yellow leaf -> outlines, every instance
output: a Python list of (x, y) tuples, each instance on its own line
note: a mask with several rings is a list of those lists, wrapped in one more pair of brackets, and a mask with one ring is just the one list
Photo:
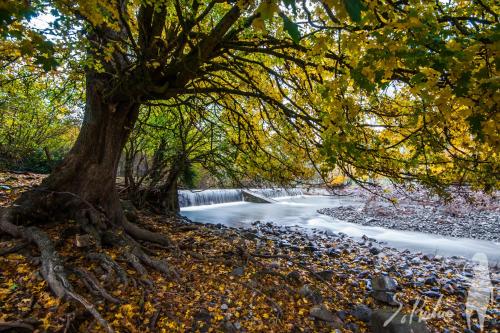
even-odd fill
[(252, 21), (252, 25), (255, 30), (260, 31), (264, 33), (266, 33), (266, 29), (264, 20), (261, 18), (257, 18)]

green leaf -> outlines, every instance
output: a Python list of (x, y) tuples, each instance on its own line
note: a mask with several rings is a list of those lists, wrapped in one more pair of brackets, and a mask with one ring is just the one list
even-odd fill
[(360, 67), (356, 68), (352, 68), (350, 71), (352, 77), (359, 87), (366, 91), (370, 92), (374, 90), (375, 89), (375, 85), (368, 80), (362, 73), (362, 71)]
[(291, 7), (294, 15), (297, 15), (297, 10), (295, 0), (283, 0), (283, 2), (287, 8)]
[(479, 114), (473, 114), (466, 119), (469, 123), (471, 133), (477, 135), (479, 140), (482, 140), (484, 137), (482, 130), (482, 122), (485, 121), (485, 117), (483, 115)]
[(294, 43), (298, 44), (300, 41), (301, 37), (299, 29), (297, 24), (291, 21), (287, 16), (283, 16), (283, 26), (284, 28), (288, 33), (292, 39)]
[(355, 22), (360, 22), (361, 20), (361, 12), (363, 8), (363, 5), (362, 0), (343, 0), (344, 4), (345, 7), (351, 19)]
[(37, 55), (36, 54), (34, 63), (38, 65), (41, 65), (44, 71), (48, 72), (49, 71), (56, 68), (58, 66), (58, 62), (52, 57), (48, 57)]
[(465, 96), (467, 93), (469, 89), (470, 80), (472, 76), (471, 72), (467, 71), (466, 71), (460, 76), (459, 80), (457, 80), (455, 88), (453, 89), (454, 93), (458, 96)]

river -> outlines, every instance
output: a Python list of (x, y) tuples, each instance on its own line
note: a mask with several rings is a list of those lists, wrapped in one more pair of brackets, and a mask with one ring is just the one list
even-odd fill
[(205, 223), (221, 224), (232, 227), (250, 227), (252, 222), (258, 221), (265, 222), (270, 222), (281, 225), (301, 227), (306, 231), (313, 229), (328, 230), (334, 233), (343, 233), (355, 238), (360, 238), (364, 235), (396, 248), (446, 256), (462, 256), (470, 258), (476, 253), (481, 252), (487, 255), (491, 263), (500, 262), (500, 244), (490, 241), (461, 238), (456, 238), (417, 232), (396, 230), (350, 223), (317, 213), (317, 210), (321, 208), (335, 207), (349, 205), (361, 208), (362, 202), (351, 197), (309, 196), (278, 197), (275, 204), (261, 204), (245, 202), (237, 202), (198, 206), (185, 207), (181, 209), (181, 214), (194, 221)]

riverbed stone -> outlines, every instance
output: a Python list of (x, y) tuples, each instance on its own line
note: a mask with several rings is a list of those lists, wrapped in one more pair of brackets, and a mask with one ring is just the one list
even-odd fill
[(371, 281), (372, 292), (371, 294), (374, 299), (392, 306), (396, 306), (398, 304), (395, 300), (395, 293), (394, 293), (397, 289), (397, 282), (393, 279), (388, 276), (384, 275), (379, 275), (372, 278)]
[(305, 285), (301, 287), (299, 291), (299, 295), (308, 299), (314, 304), (318, 304), (322, 303), (323, 299), (323, 298), (320, 291), (310, 285), (306, 284)]
[(363, 304), (360, 304), (355, 307), (351, 312), (352, 315), (359, 320), (363, 321), (364, 322), (369, 322), (371, 318), (372, 314), (372, 309), (367, 306)]
[(239, 277), (244, 275), (244, 267), (237, 267), (233, 269), (231, 273), (234, 277), (235, 276)]
[[(371, 317), (370, 324), (373, 333), (430, 333), (429, 329), (424, 321), (420, 321), (415, 317), (410, 321), (411, 314), (397, 313), (396, 315), (394, 311), (383, 309), (379, 309), (374, 311)], [(386, 323), (392, 316), (393, 318), (386, 325)]]
[(279, 269), (280, 267), (280, 263), (276, 261), (274, 261), (270, 263), (269, 266), (270, 269)]
[(317, 275), (323, 279), (326, 280), (330, 280), (332, 279), (334, 275), (334, 271), (332, 270), (322, 270), (324, 271), (320, 271), (316, 272), (316, 276)]
[(395, 293), (391, 292), (381, 291), (372, 291), (372, 293), (371, 294), (373, 298), (379, 301), (387, 304), (393, 306), (397, 306), (398, 304), (395, 300)]
[(422, 292), (422, 296), (423, 295), (430, 298), (437, 298), (441, 297), (441, 294), (438, 292), (433, 290), (430, 290)]
[(334, 248), (329, 248), (326, 252), (326, 254), (332, 257), (339, 257), (341, 255), (342, 251)]
[(406, 269), (405, 271), (404, 269), (403, 275), (405, 278), (409, 278), (413, 277), (414, 273), (412, 269)]
[(206, 309), (200, 309), (199, 311), (194, 314), (192, 332), (208, 332), (211, 326), (212, 316), (208, 310)]
[(323, 321), (341, 324), (342, 322), (340, 318), (335, 314), (328, 309), (325, 305), (321, 304), (318, 304), (311, 307), (310, 311), (310, 315), (316, 319), (322, 320)]
[(372, 289), (378, 291), (396, 291), (397, 287), (397, 282), (392, 278), (388, 276), (384, 275), (378, 275), (374, 277), (371, 280)]
[(430, 276), (426, 278), (424, 282), (427, 285), (434, 285), (438, 283), (437, 278), (434, 276)]
[(290, 272), (287, 274), (287, 279), (293, 284), (297, 284), (301, 282), (301, 275), (299, 271), (295, 270)]

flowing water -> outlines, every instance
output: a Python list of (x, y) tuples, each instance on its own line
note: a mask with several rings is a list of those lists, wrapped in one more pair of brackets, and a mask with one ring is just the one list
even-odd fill
[(287, 196), (289, 197), (278, 198), (276, 203), (270, 204), (262, 204), (243, 202), (234, 202), (221, 204), (185, 207), (181, 209), (181, 214), (196, 222), (220, 224), (233, 227), (249, 227), (254, 221), (268, 222), (288, 226), (297, 226), (308, 229), (328, 230), (335, 233), (341, 232), (353, 237), (358, 238), (364, 235), (399, 249), (404, 249), (448, 256), (464, 256), (470, 258), (477, 252), (482, 252), (486, 254), (492, 263), (500, 261), (500, 244), (489, 241), (460, 238), (455, 238), (417, 232), (396, 230), (378, 227), (373, 227), (350, 223), (317, 213), (319, 208), (335, 207), (349, 205), (361, 208), (363, 203), (355, 198), (349, 197), (305, 196)]
[[(243, 189), (211, 189), (209, 190), (195, 190), (197, 191), (183, 190), (179, 191), (179, 203), (180, 207), (185, 207), (226, 203), (237, 202), (243, 201)], [(290, 189), (280, 188), (268, 188), (266, 189), (250, 189), (246, 191), (268, 198), (273, 198), (303, 195), (302, 190), (295, 188)]]

